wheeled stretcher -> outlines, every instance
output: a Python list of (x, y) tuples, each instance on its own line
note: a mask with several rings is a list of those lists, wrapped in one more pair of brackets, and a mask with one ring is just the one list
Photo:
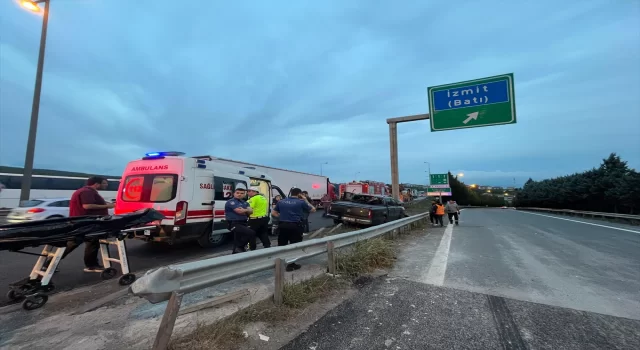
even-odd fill
[[(119, 280), (120, 285), (128, 285), (134, 282), (136, 277), (130, 271), (127, 258), (125, 238), (130, 234), (126, 231), (131, 228), (164, 219), (163, 215), (152, 209), (146, 209), (131, 214), (112, 216), (86, 216), (70, 218), (52, 219), (33, 222), (0, 226), (0, 249), (39, 257), (29, 276), (19, 281), (10, 284), (10, 290), (7, 297), (12, 300), (23, 300), (22, 307), (27, 310), (32, 310), (42, 307), (48, 300), (48, 294), (53, 291), (55, 287), (51, 280), (62, 257), (67, 248), (67, 242), (73, 240), (78, 244), (89, 239), (98, 239), (100, 244), (100, 252), (105, 270), (101, 274), (102, 279), (111, 279), (117, 275), (117, 270), (112, 267), (112, 263), (120, 264), (122, 275)], [(41, 246), (45, 246), (40, 254), (22, 251), (26, 248)], [(111, 257), (109, 245), (116, 245), (117, 257)]]

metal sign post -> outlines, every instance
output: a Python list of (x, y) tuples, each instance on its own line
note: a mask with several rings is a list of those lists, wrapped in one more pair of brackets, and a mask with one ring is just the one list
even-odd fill
[(416, 121), (421, 120), (427, 120), (430, 118), (429, 114), (419, 114), (421, 115), (416, 115), (386, 119), (389, 126), (390, 146), (391, 173), (392, 187), (392, 195), (396, 200), (400, 200), (399, 189), (398, 149), (397, 138), (397, 124), (399, 123)]

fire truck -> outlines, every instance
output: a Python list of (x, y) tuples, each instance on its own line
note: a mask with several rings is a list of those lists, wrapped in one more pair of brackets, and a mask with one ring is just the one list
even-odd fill
[(349, 183), (339, 185), (339, 195), (341, 199), (345, 193), (351, 194), (369, 194), (388, 195), (386, 184), (382, 182), (370, 181), (353, 181)]

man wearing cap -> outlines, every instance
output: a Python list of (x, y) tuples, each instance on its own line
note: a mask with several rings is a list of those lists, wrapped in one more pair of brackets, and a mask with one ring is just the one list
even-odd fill
[[(280, 200), (272, 211), (272, 215), (279, 218), (279, 227), (278, 246), (283, 246), (300, 242), (303, 240), (304, 221), (303, 223), (304, 213), (315, 212), (315, 208), (310, 204), (302, 194), (301, 188), (293, 188), (290, 193), (290, 197)], [(300, 264), (291, 263), (286, 266), (286, 271), (292, 271), (301, 268)]]
[(256, 235), (261, 241), (264, 248), (269, 248), (271, 244), (268, 234), (268, 225), (269, 221), (268, 210), (268, 201), (259, 191), (259, 187), (253, 186), (248, 189), (249, 200), (246, 202), (249, 204), (253, 211), (250, 215), (249, 220), (249, 227), (255, 232), (255, 236), (250, 240), (249, 244), (250, 250), (256, 250), (257, 248)]
[(236, 187), (233, 198), (227, 201), (225, 205), (225, 218), (228, 224), (229, 229), (233, 234), (234, 239), (233, 254), (246, 251), (246, 246), (255, 235), (254, 231), (248, 227), (248, 216), (253, 213), (253, 210), (245, 200), (246, 196), (246, 188), (244, 184), (240, 183)]

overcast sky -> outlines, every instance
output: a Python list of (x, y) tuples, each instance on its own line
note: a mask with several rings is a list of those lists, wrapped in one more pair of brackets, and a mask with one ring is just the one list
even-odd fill
[[(529, 177), (540, 179), (589, 169), (615, 151), (637, 169), (640, 163), (640, 2), (627, 0), (503, 1), (343, 1), (215, 1), (197, 2), (137, 0), (52, 0), (35, 163), (36, 167), (119, 175), (127, 162), (156, 150), (179, 150), (195, 156), (206, 154), (318, 174), (322, 162), (324, 173), (337, 182), (358, 178), (390, 182), (388, 118), (428, 112), (427, 87), (514, 72), (518, 123), (511, 125), (431, 133), (428, 120), (398, 125), (400, 182), (425, 183), (428, 160), (432, 172), (465, 172), (464, 182), (492, 185), (521, 185)], [(23, 166), (42, 18), (24, 10), (11, 0), (0, 1), (0, 165)]]

